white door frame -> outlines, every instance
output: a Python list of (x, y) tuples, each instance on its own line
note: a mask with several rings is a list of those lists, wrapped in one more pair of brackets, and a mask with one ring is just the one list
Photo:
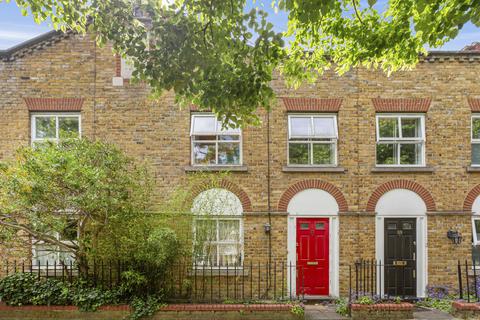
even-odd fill
[[(338, 215), (304, 215), (288, 214), (287, 231), (287, 296), (291, 291), (292, 297), (297, 297), (296, 288), (296, 274), (295, 270), (297, 253), (296, 250), (296, 230), (297, 218), (329, 218), (329, 296), (334, 297), (339, 297), (339, 219)], [(290, 265), (292, 266), (291, 277), (290, 276)]]
[[(376, 238), (375, 242), (376, 254), (376, 260), (381, 261), (382, 265), (385, 261), (384, 252), (384, 226), (385, 218), (416, 218), (416, 275), (417, 297), (426, 297), (426, 288), (428, 281), (428, 268), (427, 225), (427, 215), (390, 215), (386, 214), (382, 215), (377, 214), (375, 221)], [(384, 267), (382, 267), (381, 274), (382, 280), (379, 279), (380, 274), (377, 274), (377, 282), (379, 291), (383, 297), (384, 293), (384, 284), (385, 274)]]

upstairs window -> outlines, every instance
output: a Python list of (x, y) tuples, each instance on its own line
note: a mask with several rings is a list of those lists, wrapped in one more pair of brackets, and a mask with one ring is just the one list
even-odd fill
[(479, 166), (480, 166), (480, 115), (474, 115), (476, 116), (472, 116), (471, 125), (471, 159), (472, 165)]
[(31, 119), (31, 137), (33, 145), (46, 141), (53, 141), (57, 142), (62, 139), (77, 138), (81, 136), (81, 118), (80, 114), (74, 113), (54, 113), (42, 114), (32, 114)]
[(337, 165), (337, 145), (338, 135), (336, 115), (289, 115), (288, 120), (288, 133), (289, 137), (288, 144), (288, 165), (317, 166), (333, 166)]
[(241, 135), (241, 130), (237, 128), (226, 128), (222, 127), (222, 122), (217, 120), (214, 114), (193, 114), (191, 120), (191, 146), (192, 152), (191, 159), (192, 165), (201, 165), (205, 166), (212, 165), (242, 165)]
[(376, 144), (376, 164), (380, 166), (425, 166), (425, 141), (424, 116), (418, 115), (378, 115), (376, 118), (377, 143)]

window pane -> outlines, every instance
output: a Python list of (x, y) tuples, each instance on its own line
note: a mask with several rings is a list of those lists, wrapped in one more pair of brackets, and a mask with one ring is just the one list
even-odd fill
[(78, 137), (79, 133), (79, 118), (77, 117), (59, 117), (59, 134), (60, 138), (73, 138)]
[(377, 144), (376, 152), (377, 164), (383, 165), (396, 164), (397, 164), (397, 145), (395, 144)]
[(396, 118), (378, 118), (379, 136), (381, 138), (393, 138), (398, 137), (398, 122), (397, 124), (398, 119)]
[(480, 139), (480, 118), (472, 118), (472, 139)]
[(197, 135), (192, 138), (196, 141), (216, 141), (217, 137), (216, 135)]
[(206, 244), (202, 246), (200, 250), (194, 252), (196, 264), (200, 265), (213, 266), (217, 266), (217, 245), (215, 244)]
[(474, 232), (476, 233), (477, 239), (478, 240), (480, 240), (480, 219), (475, 219), (474, 222), (475, 228)]
[(318, 144), (313, 144), (313, 164), (334, 164), (334, 151), (333, 149), (334, 145), (332, 144), (320, 144), (316, 143)]
[(309, 164), (309, 148), (310, 144), (306, 143), (305, 144), (299, 143), (289, 143), (289, 164)]
[(196, 142), (193, 147), (193, 151), (194, 161), (195, 164), (214, 164), (216, 163), (215, 158), (216, 157), (215, 152), (215, 143), (204, 143)]
[(35, 138), (56, 138), (56, 122), (55, 117), (35, 117)]
[(240, 222), (237, 220), (220, 220), (219, 223), (219, 241), (234, 241), (239, 242), (240, 240)]
[(219, 135), (218, 138), (218, 140), (223, 141), (238, 141), (240, 140), (240, 136), (236, 135)]
[(192, 126), (192, 133), (194, 134), (211, 133), (215, 133), (216, 129), (215, 130), (216, 124), (216, 120), (214, 116), (194, 116)]
[(321, 222), (317, 222), (315, 225), (316, 230), (324, 230), (325, 228), (325, 223)]
[(480, 246), (477, 246), (473, 245), (472, 248), (472, 258), (475, 262), (475, 264), (476, 266), (480, 266)]
[(196, 242), (201, 243), (203, 247), (203, 242), (207, 242), (216, 241), (217, 236), (216, 233), (216, 220), (208, 220), (198, 219), (200, 220), (196, 220), (195, 227), (195, 236)]
[(405, 138), (418, 138), (422, 137), (421, 128), (421, 122), (420, 118), (402, 118), (401, 120), (402, 132), (402, 137)]
[(240, 144), (239, 142), (233, 143), (234, 142), (230, 143), (218, 143), (218, 164), (240, 164)]
[(58, 262), (58, 256), (57, 251), (56, 251), (54, 246), (46, 245), (35, 245), (35, 264), (40, 264), (40, 266), (44, 266), (48, 263), (49, 265), (53, 265), (55, 261)]
[(480, 164), (480, 144), (472, 144), (472, 164)]
[(219, 265), (223, 267), (228, 266), (236, 266), (240, 265), (241, 257), (240, 252), (241, 250), (240, 245), (233, 244), (231, 245), (218, 245), (219, 255)]
[(72, 265), (75, 261), (74, 256), (72, 253), (68, 252), (60, 251), (59, 253), (58, 251), (59, 261), (60, 261), (64, 264), (68, 266), (68, 264), (69, 266), (71, 261), (72, 263)]
[(422, 153), (421, 150), (421, 144), (401, 144), (400, 147), (400, 164), (411, 164), (409, 165), (417, 164), (421, 164)]
[(315, 137), (335, 137), (337, 136), (335, 131), (334, 120), (333, 118), (325, 118), (321, 117), (323, 118), (315, 118), (313, 119), (314, 125), (314, 133)]
[(290, 136), (293, 137), (297, 136), (304, 137), (312, 136), (313, 132), (311, 126), (311, 117), (291, 117), (290, 120)]

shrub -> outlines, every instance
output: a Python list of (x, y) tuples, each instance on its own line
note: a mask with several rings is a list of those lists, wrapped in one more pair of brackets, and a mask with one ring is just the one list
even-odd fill
[(349, 308), (347, 299), (343, 298), (340, 298), (335, 300), (336, 310), (335, 308), (336, 313), (337, 313), (343, 316), (348, 316), (349, 312)]
[(29, 304), (33, 304), (34, 290), (36, 286), (37, 282), (37, 277), (32, 274), (21, 273), (17, 273), (6, 277), (0, 280), (0, 299), (9, 305), (18, 306)]
[(36, 275), (28, 273), (17, 273), (8, 276), (0, 280), (0, 299), (7, 304), (15, 306), (28, 305), (73, 305), (77, 306), (84, 311), (95, 311), (100, 305), (117, 303), (119, 299), (119, 293), (115, 290), (104, 290), (90, 287), (87, 283), (79, 281), (72, 283), (67, 283), (54, 279), (39, 279)]
[(375, 302), (371, 297), (367, 296), (363, 296), (361, 297), (356, 301), (358, 304), (367, 305), (371, 305), (375, 303)]

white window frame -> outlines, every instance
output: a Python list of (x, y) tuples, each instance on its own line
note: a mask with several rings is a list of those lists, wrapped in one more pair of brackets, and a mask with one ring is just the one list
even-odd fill
[[(226, 132), (222, 133), (221, 128), (216, 128), (215, 132), (207, 132), (200, 134), (196, 134), (193, 132), (194, 126), (194, 118), (199, 117), (215, 117), (216, 121), (216, 127), (218, 124), (218, 120), (213, 113), (191, 113), (190, 138), (191, 157), (190, 161), (192, 166), (205, 167), (234, 167), (243, 166), (243, 136), (242, 131), (243, 130), (239, 129), (239, 133), (230, 133)], [(239, 139), (235, 143), (239, 143), (240, 152), (239, 153), (239, 164), (218, 164), (218, 153), (219, 141), (218, 136), (227, 135), (229, 136), (238, 135)], [(199, 136), (202, 135), (216, 136), (216, 140), (201, 140), (201, 142), (210, 143), (215, 143), (215, 164), (201, 164), (195, 163), (194, 150), (194, 145), (195, 141), (194, 136)], [(225, 143), (229, 143), (226, 140)]]
[[(244, 260), (244, 236), (243, 219), (243, 215), (216, 215), (208, 216), (196, 215), (194, 221), (193, 227), (194, 243), (196, 243), (196, 229), (197, 221), (202, 220), (211, 221), (215, 221), (216, 225), (216, 241), (211, 241), (207, 244), (218, 246), (216, 251), (217, 255), (216, 260), (217, 266), (212, 266), (194, 261), (194, 265), (197, 269), (210, 268), (218, 269), (222, 270), (231, 269), (239, 269), (243, 268)], [(218, 248), (219, 245), (240, 245), (240, 265), (228, 267), (219, 265), (220, 259), (220, 254)], [(239, 221), (239, 242), (233, 241), (219, 241), (219, 220), (234, 220)]]
[[(59, 250), (54, 250), (52, 249), (59, 246), (52, 244), (48, 244), (44, 242), (46, 241), (32, 239), (32, 267), (35, 268), (46, 269), (47, 265), (45, 264), (38, 266), (37, 250), (37, 246), (51, 246), (52, 248), (51, 254), (55, 254), (57, 256), (56, 263), (57, 266), (62, 266), (61, 262), (60, 255), (62, 251), (60, 247)], [(62, 243), (69, 244), (77, 244), (78, 240), (73, 241), (71, 240), (61, 240), (59, 232), (55, 232), (54, 235), (55, 239)], [(79, 237), (79, 231), (77, 226), (77, 240)], [(64, 266), (66, 267), (70, 267), (70, 262)], [(49, 263), (49, 268), (55, 264), (50, 265)], [(67, 212), (66, 214), (72, 214)], [(38, 251), (44, 251), (43, 249)]]
[[(326, 114), (304, 113), (292, 113), (288, 115), (288, 120), (287, 153), (287, 165), (293, 167), (334, 167), (338, 166), (338, 133), (337, 114)], [(310, 117), (311, 125), (314, 129), (313, 118), (333, 118), (334, 124), (335, 136), (329, 137), (322, 137), (306, 136), (303, 138), (308, 139), (315, 138), (326, 139), (323, 141), (312, 141), (308, 140), (300, 141), (290, 141), (291, 133), (291, 118), (307, 118)], [(310, 164), (290, 164), (289, 147), (291, 143), (295, 143), (310, 144), (310, 156), (309, 154)], [(334, 160), (332, 164), (313, 164), (313, 144), (326, 144), (333, 145), (334, 152), (333, 153)], [(300, 135), (294, 138), (302, 138)]]
[[(479, 144), (480, 146), (480, 139), (476, 138), (473, 137), (473, 123), (474, 119), (480, 119), (480, 114), (473, 114), (471, 117), (471, 126), (470, 130), (471, 136), (471, 146), (475, 145), (473, 144)], [(471, 166), (476, 167), (480, 167), (480, 163), (476, 164), (473, 163), (473, 159), (472, 154), (470, 155), (471, 159)], [(473, 147), (470, 149), (473, 150)]]
[[(377, 167), (425, 167), (426, 163), (426, 146), (425, 123), (425, 114), (411, 113), (400, 114), (376, 114), (376, 132), (375, 159), (375, 163)], [(420, 142), (421, 144), (421, 164), (400, 164), (400, 161), (398, 164), (377, 164), (377, 146), (380, 144), (391, 144), (393, 143), (398, 145), (403, 144), (417, 144)], [(402, 118), (419, 118), (421, 127), (421, 137), (415, 138), (402, 138), (401, 121)], [(397, 138), (394, 137), (380, 138), (379, 129), (379, 118), (396, 118), (399, 132), (399, 137)], [(400, 147), (397, 147), (397, 158), (399, 162), (400, 160)]]
[(476, 246), (479, 245), (480, 245), (480, 239), (477, 238), (477, 233), (475, 229), (475, 221), (478, 220), (480, 221), (480, 216), (476, 216), (472, 217), (472, 229), (473, 241), (472, 245)]
[[(59, 122), (58, 118), (63, 117), (77, 117), (79, 121), (79, 139), (82, 135), (82, 118), (80, 112), (36, 112), (31, 114), (31, 141), (32, 147), (35, 142), (48, 141), (54, 141), (58, 143), (59, 139)], [(36, 138), (36, 119), (41, 117), (55, 117), (56, 125), (56, 138)]]

